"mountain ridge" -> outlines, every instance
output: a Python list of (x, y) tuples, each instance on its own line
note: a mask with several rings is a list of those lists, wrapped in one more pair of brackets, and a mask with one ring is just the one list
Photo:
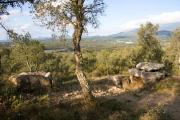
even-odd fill
[[(109, 35), (103, 35), (87, 36), (83, 36), (82, 39), (85, 40), (109, 40), (113, 41), (111, 40), (118, 41), (124, 41), (128, 42), (130, 41), (132, 42), (136, 40), (137, 39), (137, 35), (138, 29), (132, 29), (132, 30), (121, 32)], [(171, 35), (173, 31), (174, 30), (178, 28), (179, 27), (180, 29), (180, 22), (175, 22), (177, 23), (172, 23), (160, 25), (159, 31), (158, 31), (157, 35), (160, 40), (167, 40)], [(32, 38), (40, 41), (50, 41), (54, 39), (52, 38), (42, 37), (40, 38)], [(1, 40), (0, 42), (8, 42), (8, 40)], [(69, 36), (67, 39), (71, 39)]]

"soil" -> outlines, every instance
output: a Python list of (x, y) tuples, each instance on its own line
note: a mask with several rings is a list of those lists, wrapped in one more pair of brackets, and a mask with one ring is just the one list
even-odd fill
[[(173, 119), (178, 120), (179, 120), (180, 116), (180, 88), (180, 78), (179, 76), (175, 76), (173, 77), (167, 78), (151, 85), (147, 85), (151, 87), (148, 87), (144, 86), (141, 80), (139, 80), (135, 81), (124, 88), (118, 87), (120, 86), (115, 86), (110, 80), (109, 82), (105, 76), (101, 79), (99, 78), (93, 81), (93, 84), (94, 88), (93, 93), (96, 98), (111, 99), (109, 100), (114, 99), (122, 103), (124, 103), (128, 104), (128, 109), (129, 107), (132, 111), (137, 112), (140, 110), (146, 110), (151, 109), (157, 106), (163, 106), (164, 110), (168, 111), (172, 115)], [(83, 97), (81, 91), (79, 90), (75, 90), (68, 93), (58, 92), (60, 93), (52, 93), (50, 98), (52, 99), (53, 103), (59, 104), (58, 103), (60, 102), (70, 100), (80, 99)], [(172, 86), (168, 87), (156, 88), (157, 86), (163, 84), (168, 83), (173, 79)]]

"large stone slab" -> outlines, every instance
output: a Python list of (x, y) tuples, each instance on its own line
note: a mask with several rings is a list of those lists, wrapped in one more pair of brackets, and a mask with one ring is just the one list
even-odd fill
[(144, 83), (153, 82), (157, 81), (158, 80), (163, 79), (165, 77), (165, 73), (157, 72), (146, 72), (142, 71), (141, 74), (141, 78), (142, 78)]
[(134, 81), (134, 77), (138, 78), (142, 78), (144, 83), (151, 82), (153, 82), (157, 80), (163, 79), (165, 76), (165, 72), (161, 72), (155, 71), (157, 72), (152, 72), (142, 71), (136, 68), (132, 68), (128, 70), (130, 77), (130, 81), (133, 82)]
[(146, 62), (142, 62), (136, 65), (136, 67), (137, 69), (146, 71), (150, 72), (151, 71), (158, 71), (166, 67), (165, 66), (164, 64), (156, 63)]
[(22, 72), (24, 73), (17, 74), (10, 77), (9, 78), (9, 82), (19, 90), (22, 92), (27, 92), (33, 90), (40, 90), (42, 88), (44, 89), (52, 87), (52, 80), (50, 72), (46, 73), (47, 72)]

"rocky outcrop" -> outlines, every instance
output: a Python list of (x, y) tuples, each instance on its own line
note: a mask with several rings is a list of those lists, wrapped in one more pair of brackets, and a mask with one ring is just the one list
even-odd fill
[(128, 71), (130, 75), (130, 81), (132, 84), (133, 80), (133, 77), (141, 77), (141, 71), (136, 68), (132, 68), (128, 70)]
[(46, 73), (47, 72), (25, 72), (9, 77), (9, 80), (12, 84), (14, 86), (20, 91), (22, 92), (26, 92), (34, 90), (39, 90), (43, 88), (48, 89), (51, 87), (52, 87), (52, 80), (50, 72)]
[(128, 70), (130, 77), (131, 82), (133, 82), (135, 76), (136, 77), (143, 79), (143, 82), (146, 83), (150, 82), (154, 82), (163, 78), (166, 76), (165, 72), (164, 68), (165, 70), (165, 66), (164, 64), (156, 63), (147, 62), (143, 62), (138, 64), (137, 63), (136, 68), (132, 68)]
[(119, 87), (124, 89), (125, 88), (128, 86), (129, 82), (128, 80), (123, 77), (125, 76), (117, 75), (112, 75), (114, 76), (109, 76), (109, 80), (111, 80), (117, 88), (118, 87)]
[(139, 76), (143, 79), (143, 83), (153, 82), (157, 82), (156, 81), (161, 79), (164, 78), (165, 78), (165, 73), (157, 72), (146, 72), (142, 71), (141, 74), (141, 76)]
[(149, 72), (153, 71), (157, 71), (161, 70), (165, 68), (165, 65), (164, 64), (156, 63), (146, 62), (142, 62), (136, 65), (136, 67), (137, 69), (142, 70)]

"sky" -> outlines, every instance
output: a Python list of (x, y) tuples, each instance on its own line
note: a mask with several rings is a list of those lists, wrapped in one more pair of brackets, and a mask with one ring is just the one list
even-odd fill
[[(99, 17), (99, 21), (100, 23), (99, 28), (95, 29), (88, 27), (88, 35), (92, 36), (93, 35), (108, 35), (130, 30), (138, 28), (140, 24), (146, 23), (147, 22), (151, 22), (162, 25), (164, 24), (171, 23), (180, 22), (180, 0), (104, 0), (106, 4), (106, 7), (105, 12), (103, 16)], [(32, 37), (37, 38), (45, 37), (49, 37), (54, 33), (50, 30), (46, 29), (46, 27), (41, 25), (39, 21), (33, 18), (33, 15), (29, 13), (30, 9), (28, 4), (27, 4), (22, 7), (22, 9), (18, 8), (9, 8), (9, 13), (11, 14), (7, 16), (5, 15), (1, 16), (1, 20), (0, 20), (6, 27), (14, 30), (19, 33), (23, 33), (30, 32), (32, 36)], [(0, 29), (0, 40), (8, 39), (5, 31), (1, 28)]]

